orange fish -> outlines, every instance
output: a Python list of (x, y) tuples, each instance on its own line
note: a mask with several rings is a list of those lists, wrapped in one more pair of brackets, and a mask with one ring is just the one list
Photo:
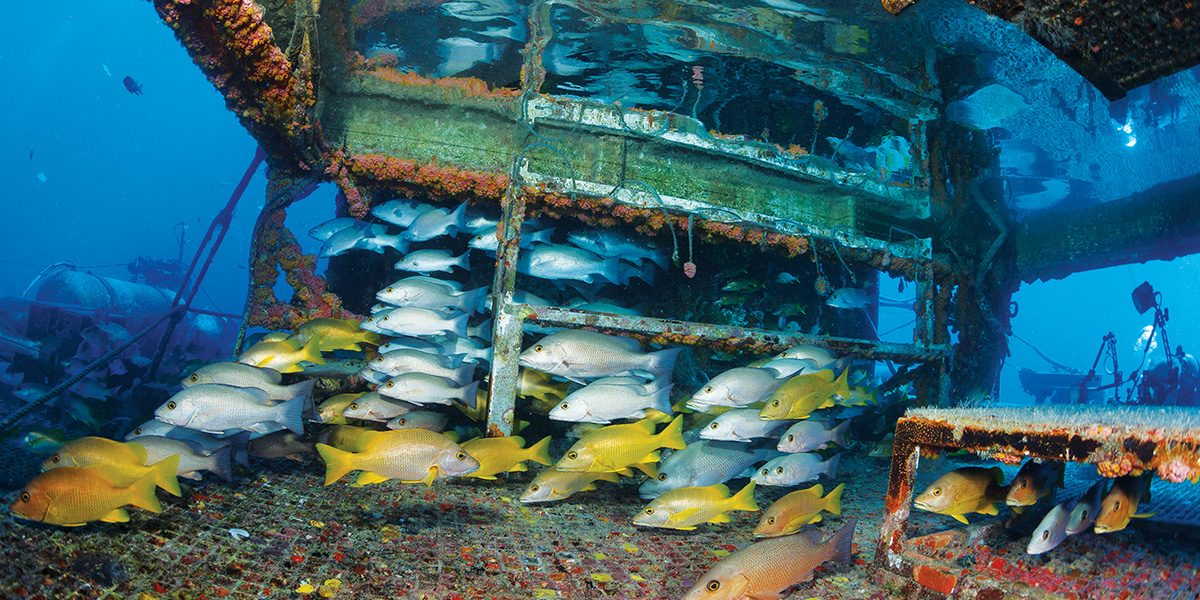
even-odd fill
[(126, 486), (113, 485), (106, 466), (92, 467), (65, 467), (48, 470), (32, 479), (9, 507), (14, 514), (24, 519), (62, 526), (80, 526), (96, 520), (107, 522), (127, 522), (130, 518), (124, 507), (130, 504), (158, 514), (163, 509), (155, 496), (156, 482), (154, 472), (150, 472)]

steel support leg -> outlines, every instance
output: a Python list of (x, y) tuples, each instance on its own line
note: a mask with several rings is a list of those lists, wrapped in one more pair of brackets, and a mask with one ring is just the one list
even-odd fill
[(506, 436), (512, 434), (519, 372), (518, 357), (521, 350), (523, 323), (523, 316), (512, 308), (516, 279), (521, 225), (525, 212), (525, 202), (518, 180), (513, 176), (503, 202), (501, 222), (498, 229), (499, 243), (495, 273), (492, 289), (493, 335), (493, 354), (491, 363), (486, 436)]
[(874, 559), (877, 567), (903, 574), (905, 567), (902, 556), (906, 539), (906, 528), (910, 514), (913, 497), (913, 487), (921, 449), (913, 441), (912, 428), (902, 421), (896, 428), (883, 521)]

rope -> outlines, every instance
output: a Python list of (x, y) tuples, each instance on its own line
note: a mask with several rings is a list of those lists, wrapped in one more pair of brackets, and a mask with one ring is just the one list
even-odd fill
[(6, 431), (30, 413), (70, 388), (92, 372), (107, 364), (122, 352), (139, 341), (164, 322), (183, 312), (183, 307), (174, 307), (150, 325), (139, 332), (124, 343), (106, 353), (94, 361), (85, 366), (80, 372), (47, 391), (45, 394), (13, 412), (0, 422), (0, 432)]

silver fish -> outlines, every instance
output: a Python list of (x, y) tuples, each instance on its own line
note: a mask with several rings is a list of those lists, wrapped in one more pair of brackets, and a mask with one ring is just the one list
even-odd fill
[(465, 270), (469, 270), (469, 250), (457, 257), (444, 250), (432, 249), (415, 250), (406, 255), (394, 265), (395, 269), (426, 274), (437, 272), (451, 272), (455, 267)]
[(465, 229), (475, 233), (485, 229), (498, 227), (499, 219), (495, 219), (485, 216), (480, 215), (480, 216), (469, 217), (465, 223)]
[(844, 287), (836, 290), (827, 298), (825, 303), (829, 306), (841, 309), (865, 309), (871, 304), (872, 298), (871, 294), (867, 291), (860, 288)]
[(817, 480), (821, 475), (831, 479), (836, 477), (841, 455), (836, 455), (827, 460), (823, 461), (820, 455), (815, 453), (795, 453), (782, 456), (769, 461), (757, 471), (752, 479), (760, 485), (781, 486), (791, 486)]
[(402, 252), (407, 251), (407, 244), (401, 234), (392, 235), (387, 233), (387, 226), (380, 224), (366, 224), (363, 228), (352, 227), (346, 228), (336, 232), (326, 241), (319, 254), (322, 258), (337, 256), (354, 249), (368, 250), (377, 253), (383, 253), (386, 248), (393, 248)]
[(815, 362), (809, 359), (783, 358), (774, 358), (758, 366), (757, 368), (776, 370), (778, 377), (785, 379), (793, 375), (816, 372), (820, 370), (817, 366)]
[(517, 267), (518, 272), (541, 279), (582, 281), (589, 284), (606, 282), (622, 285), (627, 282), (619, 259), (615, 257), (604, 258), (589, 251), (572, 246), (556, 244), (545, 244), (535, 246), (520, 255)]
[(720, 415), (701, 430), (700, 437), (704, 439), (743, 442), (748, 442), (756, 438), (772, 437), (779, 431), (791, 424), (791, 421), (764, 420), (760, 418), (760, 410), (755, 408), (744, 408), (731, 410)]
[(387, 427), (394, 430), (405, 429), (423, 429), (440, 433), (444, 431), (447, 423), (447, 416), (445, 413), (425, 410), (416, 410), (392, 419), (387, 422)]
[(373, 207), (371, 214), (381, 220), (402, 228), (409, 228), (414, 220), (422, 214), (436, 208), (430, 205), (418, 202), (402, 200), (392, 200)]
[(224, 447), (231, 445), (233, 438), (220, 438), (197, 430), (176, 426), (157, 419), (152, 419), (135, 428), (124, 437), (125, 442), (148, 436), (165, 437), (185, 441), (198, 448), (202, 453), (210, 454)]
[(233, 434), (243, 430), (262, 435), (284, 428), (299, 433), (303, 432), (302, 416), (306, 398), (300, 397), (272, 405), (266, 392), (253, 388), (241, 388), (215, 384), (202, 384), (183, 389), (155, 411), (155, 418), (171, 424), (216, 434)]
[(476, 365), (472, 363), (463, 363), (464, 355), (445, 355), (410, 349), (401, 349), (381, 354), (367, 364), (371, 369), (392, 376), (396, 376), (406, 372), (418, 372), (445, 378), (463, 384), (471, 378)]
[(421, 373), (406, 373), (392, 378), (379, 386), (378, 392), (384, 396), (416, 404), (450, 404), (457, 401), (471, 408), (476, 407), (476, 392), (479, 382), (471, 382), (462, 386), (451, 380)]
[(181, 382), (184, 388), (202, 384), (222, 384), (237, 387), (255, 388), (266, 392), (268, 399), (275, 401), (283, 401), (298, 397), (310, 397), (316, 380), (308, 380), (290, 385), (280, 385), (281, 374), (273, 369), (256, 367), (236, 362), (219, 362), (206, 365), (198, 369)]
[(680, 347), (646, 353), (642, 351), (638, 340), (583, 330), (565, 330), (546, 336), (520, 354), (518, 362), (522, 366), (539, 370), (581, 383), (586, 379), (610, 376), (649, 374), (651, 379), (670, 378)]
[(1085, 494), (1078, 499), (1070, 514), (1065, 529), (1066, 535), (1074, 535), (1089, 529), (1095, 521), (1100, 509), (1109, 479), (1101, 478), (1093, 484)]
[(363, 329), (386, 335), (398, 334), (408, 336), (421, 336), (451, 333), (461, 336), (467, 335), (467, 321), (470, 314), (460, 313), (449, 316), (443, 313), (428, 309), (415, 307), (399, 307), (365, 318), (360, 325)]
[(343, 412), (342, 417), (381, 422), (384, 422), (412, 411), (416, 409), (417, 405), (406, 402), (385, 398), (378, 392), (368, 392), (353, 401)]
[(1027, 553), (1033, 555), (1043, 554), (1053, 549), (1063, 542), (1067, 538), (1066, 528), (1069, 518), (1069, 513), (1065, 503), (1061, 503), (1052, 508), (1046, 515), (1035, 529), (1027, 546)]
[(465, 201), (452, 211), (442, 208), (436, 208), (422, 213), (414, 219), (405, 233), (406, 238), (412, 241), (425, 241), (444, 236), (453, 236), (465, 228), (466, 208)]
[(687, 401), (687, 406), (694, 410), (702, 411), (714, 406), (743, 407), (756, 402), (763, 402), (786, 381), (775, 370), (752, 367), (739, 367), (724, 371), (711, 379)]
[(648, 479), (639, 486), (639, 493), (643, 499), (652, 499), (670, 490), (688, 487), (712, 485), (725, 482), (735, 478), (752, 476), (755, 465), (778, 456), (778, 452), (768, 447), (756, 447), (742, 443), (706, 440), (687, 443), (686, 448), (672, 453), (659, 464), (657, 477)]
[[(497, 225), (492, 227), (475, 231), (476, 235), (468, 242), (469, 248), (494, 253), (498, 250), (499, 242)], [(537, 231), (526, 231), (522, 229), (519, 248), (530, 248), (537, 244), (549, 244), (556, 229), (550, 228)]]
[(844, 447), (846, 443), (845, 435), (851, 421), (845, 421), (834, 427), (827, 429), (822, 422), (810, 419), (797, 422), (785, 431), (780, 437), (777, 449), (787, 453), (808, 452), (826, 448), (833, 444)]
[(202, 479), (199, 471), (208, 471), (227, 481), (232, 481), (233, 450), (229, 445), (207, 454), (200, 448), (185, 441), (159, 436), (142, 436), (135, 441), (146, 449), (148, 457), (144, 464), (150, 466), (174, 455), (180, 456), (177, 471), (178, 476), (196, 480)]
[(809, 345), (800, 345), (788, 349), (776, 356), (779, 359), (794, 359), (809, 360), (813, 362), (816, 369), (824, 369), (829, 367), (839, 360), (838, 358), (825, 348)]
[(657, 380), (648, 383), (639, 378), (627, 377), (606, 377), (601, 378), (570, 394), (549, 412), (548, 417), (553, 420), (607, 424), (617, 419), (644, 418), (651, 409), (671, 414), (670, 394), (673, 387), (669, 382), (662, 386)]
[(606, 229), (591, 228), (574, 230), (567, 235), (567, 240), (572, 244), (601, 256), (616, 257), (638, 263), (648, 259), (663, 269), (668, 267), (666, 253), (649, 245), (617, 231)]
[(632, 316), (642, 316), (642, 312), (636, 309), (623, 307), (611, 302), (604, 302), (600, 301), (592, 302), (585, 302), (581, 301), (572, 304), (570, 308), (594, 312)]
[(376, 293), (377, 299), (393, 307), (414, 307), (432, 309), (456, 309), (465, 312), (483, 312), (489, 288), (483, 287), (463, 292), (450, 287), (431, 282), (426, 278), (419, 276), (397, 281)]
[(355, 227), (360, 228), (365, 227), (368, 223), (349, 217), (342, 217), (330, 220), (314, 227), (309, 230), (309, 236), (314, 239), (324, 242), (338, 232), (351, 227)]
[(454, 337), (452, 336), (445, 339), (441, 344), (443, 351), (449, 354), (462, 354), (466, 355), (466, 361), (479, 361), (491, 363), (492, 351), (491, 347), (483, 344), (470, 337)]
[(443, 352), (443, 345), (427, 339), (416, 337), (403, 336), (394, 338), (377, 349), (382, 354), (396, 350), (407, 349), (419, 350), (427, 352), (439, 353)]
[(392, 376), (368, 367), (362, 370), (359, 374), (363, 379), (372, 384), (377, 386), (383, 383)]

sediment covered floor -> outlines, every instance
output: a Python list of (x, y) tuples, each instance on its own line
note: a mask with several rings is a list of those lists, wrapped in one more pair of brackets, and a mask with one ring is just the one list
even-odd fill
[[(165, 496), (161, 516), (134, 510), (132, 522), (65, 529), (32, 524), (5, 516), (0, 528), (0, 596), (43, 598), (88, 597), (168, 598), (293, 597), (305, 580), (318, 590), (325, 580), (338, 579), (334, 598), (498, 598), (507, 599), (676, 598), (715, 561), (748, 542), (759, 513), (733, 513), (733, 523), (687, 532), (635, 529), (628, 520), (643, 505), (632, 482), (602, 487), (556, 504), (522, 505), (516, 501), (533, 474), (514, 474), (506, 481), (442, 481), (431, 487), (390, 483), (354, 489), (343, 483), (322, 487), (323, 466), (315, 459), (308, 462), (260, 461), (231, 485), (211, 480), (196, 485), (184, 480), (184, 499)], [(990, 597), (1190, 598), (1200, 594), (1200, 545), (1161, 534), (1162, 526), (1138, 522), (1125, 532), (1103, 536), (1080, 534), (1042, 558), (1024, 554), (1027, 537), (988, 541), (945, 558), (947, 564), (968, 573), (974, 590), (990, 590)], [(912, 594), (894, 581), (872, 575), (870, 563), (878, 530), (888, 462), (884, 459), (854, 457), (843, 461), (844, 515), (859, 517), (854, 566), (826, 566), (813, 582), (796, 587), (788, 598), (881, 598)], [(957, 525), (947, 517), (915, 513), (913, 534), (929, 533)], [(1196, 487), (1183, 485), (1155, 502), (1197, 502)], [(761, 488), (758, 497), (762, 507), (788, 490)], [(919, 488), (952, 464), (921, 472)], [(843, 520), (829, 515), (819, 526), (829, 533)], [(245, 529), (249, 538), (233, 539), (230, 529)]]

